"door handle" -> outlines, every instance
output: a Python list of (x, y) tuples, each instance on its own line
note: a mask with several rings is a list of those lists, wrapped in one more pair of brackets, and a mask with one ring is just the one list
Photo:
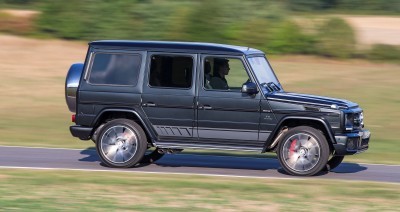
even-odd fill
[(144, 103), (143, 106), (144, 106), (147, 107), (145, 106), (150, 107), (155, 107), (156, 105), (156, 104), (152, 102), (147, 102), (149, 103)]
[(209, 105), (202, 105), (204, 106), (200, 106), (197, 108), (206, 110), (210, 110), (213, 108)]

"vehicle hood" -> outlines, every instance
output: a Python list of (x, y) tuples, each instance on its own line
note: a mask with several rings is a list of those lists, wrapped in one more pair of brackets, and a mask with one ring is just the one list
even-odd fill
[(325, 107), (335, 109), (348, 109), (358, 107), (358, 104), (355, 103), (347, 100), (328, 97), (297, 93), (287, 92), (278, 92), (274, 93), (270, 93), (266, 95), (266, 97), (269, 101), (273, 101), (289, 103), (293, 104), (308, 105), (316, 107)]

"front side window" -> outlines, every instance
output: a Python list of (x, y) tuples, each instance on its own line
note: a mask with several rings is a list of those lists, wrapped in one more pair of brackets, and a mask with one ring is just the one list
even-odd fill
[(245, 68), (242, 62), (239, 58), (212, 57), (206, 57), (204, 61), (204, 72), (203, 70), (204, 76), (204, 88), (208, 90), (219, 90), (240, 91), (241, 87), (245, 82), (249, 81), (249, 78)]
[(153, 55), (151, 58), (149, 84), (152, 87), (159, 87), (182, 88), (189, 88), (192, 86), (193, 64), (193, 58), (189, 56), (167, 55)]
[(89, 82), (93, 84), (98, 84), (121, 85), (126, 85), (135, 86), (137, 82), (141, 61), (141, 56), (137, 54), (108, 53), (95, 53), (90, 73)]

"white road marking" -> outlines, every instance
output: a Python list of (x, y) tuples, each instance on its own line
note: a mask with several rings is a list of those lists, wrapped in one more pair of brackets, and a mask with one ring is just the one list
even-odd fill
[(396, 167), (400, 167), (400, 165), (385, 164), (376, 164), (362, 163), (358, 163), (356, 164), (365, 165), (380, 166)]
[(0, 145), (0, 148), (4, 147), (7, 148), (17, 148), (34, 149), (40, 149), (57, 150), (70, 150), (81, 151), (85, 150), (92, 151), (96, 151), (95, 149), (91, 150), (92, 149), (87, 150), (89, 149), (82, 149), (66, 148), (50, 147), (38, 147), (22, 146), (12, 146)]
[(1, 169), (20, 169), (41, 170), (57, 170), (74, 171), (95, 172), (102, 172), (123, 173), (138, 173), (149, 174), (176, 175), (193, 175), (197, 176), (216, 177), (240, 178), (262, 179), (269, 179), (290, 180), (306, 180), (302, 178), (286, 177), (280, 177), (256, 176), (234, 175), (213, 174), (191, 173), (169, 172), (160, 172), (144, 171), (128, 170), (130, 171), (116, 170), (112, 170), (90, 169), (86, 169), (64, 168), (54, 168), (40, 167), (36, 167), (4, 166), (0, 166)]

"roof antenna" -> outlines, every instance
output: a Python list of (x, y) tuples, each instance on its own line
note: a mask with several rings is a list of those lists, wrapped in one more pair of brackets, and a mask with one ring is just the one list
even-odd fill
[(247, 51), (251, 50), (249, 49), (251, 48), (247, 47)]

